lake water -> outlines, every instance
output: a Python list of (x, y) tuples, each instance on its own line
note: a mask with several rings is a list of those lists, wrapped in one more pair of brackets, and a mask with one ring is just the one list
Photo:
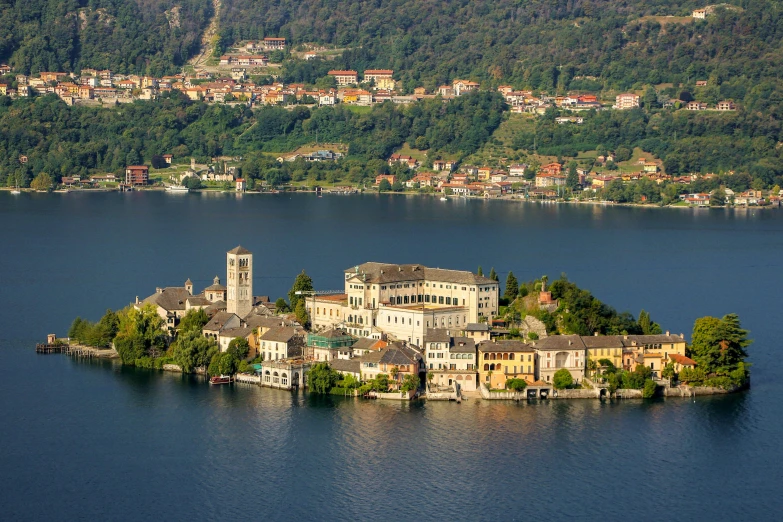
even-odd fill
[[(765, 520), (779, 517), (783, 460), (778, 442), (783, 431), (778, 334), (781, 317), (781, 254), (783, 250), (783, 211), (669, 210), (451, 200), (387, 195), (350, 196), (121, 193), (0, 195), (0, 293), (3, 303), (0, 360), (5, 376), (0, 381), (0, 519), (13, 520), (269, 519), (276, 520), (425, 518), (462, 520), (615, 519)], [(565, 274), (623, 312), (645, 309), (666, 329), (688, 335), (696, 317), (737, 312), (752, 336), (753, 389), (748, 393), (724, 397), (651, 401), (553, 401), (530, 404), (486, 402), (400, 404), (324, 398), (245, 386), (211, 388), (195, 377), (122, 368), (110, 362), (81, 362), (60, 355), (36, 356), (31, 348), (51, 331), (63, 335), (76, 314), (96, 321), (106, 308), (119, 308), (161, 286), (179, 285), (190, 276), (198, 292), (217, 275), (225, 279), (225, 251), (241, 243), (255, 254), (255, 294), (284, 296), (298, 271), (307, 270), (318, 289), (342, 289), (342, 270), (364, 261), (409, 262), (459, 269), (496, 268), (503, 282), (509, 269), (521, 280)]]

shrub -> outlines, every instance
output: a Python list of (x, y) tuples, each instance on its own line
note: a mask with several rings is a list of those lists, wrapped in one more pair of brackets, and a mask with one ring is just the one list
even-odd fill
[(652, 398), (655, 394), (657, 387), (656, 383), (652, 379), (648, 379), (644, 381), (642, 397), (646, 399), (648, 398)]
[(553, 385), (555, 389), (564, 389), (569, 387), (573, 385), (573, 378), (570, 372), (566, 368), (562, 368), (556, 372), (553, 377)]
[(539, 339), (539, 335), (535, 332), (529, 332), (528, 334), (528, 338), (531, 340), (537, 340)]

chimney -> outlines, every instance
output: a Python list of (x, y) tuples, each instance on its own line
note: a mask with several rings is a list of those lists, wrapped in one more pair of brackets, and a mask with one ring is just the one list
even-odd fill
[(670, 331), (666, 331), (665, 335), (668, 336), (670, 335)]
[(594, 336), (597, 336), (595, 337), (599, 336), (599, 332), (597, 331), (595, 331), (594, 334)]
[(135, 302), (137, 305), (140, 301), (139, 302), (139, 298), (140, 297), (136, 296)]
[(573, 341), (571, 340), (568, 341), (569, 346), (573, 344)]
[(156, 292), (157, 294), (161, 294), (163, 290), (161, 289), (163, 288), (157, 287), (156, 288)]

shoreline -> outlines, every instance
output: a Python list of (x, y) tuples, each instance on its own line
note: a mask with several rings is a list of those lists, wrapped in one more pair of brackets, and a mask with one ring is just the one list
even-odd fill
[[(511, 195), (495, 197), (443, 195), (439, 193), (401, 192), (379, 192), (372, 190), (361, 190), (357, 189), (353, 192), (347, 193), (340, 191), (322, 190), (320, 194), (315, 190), (244, 191), (240, 192), (222, 189), (205, 188), (207, 189), (192, 189), (188, 192), (180, 192), (175, 194), (204, 194), (269, 195), (289, 194), (294, 193), (328, 195), (340, 196), (375, 195), (415, 196), (428, 197), (439, 199), (444, 197), (450, 200), (508, 201), (522, 203), (581, 205), (611, 207), (663, 209), (702, 210), (718, 209), (747, 211), (765, 210), (778, 210), (783, 207), (778, 205), (748, 206), (715, 206), (665, 205), (603, 201), (559, 200), (552, 200), (530, 199)], [(165, 187), (149, 187), (125, 191), (111, 187), (95, 189), (62, 189), (47, 191), (39, 191), (26, 188), (17, 189), (24, 193), (45, 193), (62, 194), (77, 193), (81, 194), (94, 193), (103, 194), (107, 193), (146, 192), (167, 193)], [(14, 187), (0, 187), (0, 192), (11, 192)]]
[[(621, 388), (612, 394), (604, 393), (604, 388), (582, 388), (555, 390), (549, 395), (530, 397), (527, 389), (522, 392), (490, 392), (482, 385), (479, 390), (464, 392), (456, 399), (446, 399), (439, 397), (430, 399), (426, 390), (411, 396), (401, 396), (397, 391), (375, 396), (365, 400), (376, 400), (450, 402), (460, 402), (470, 400), (514, 402), (540, 402), (548, 400), (627, 400), (632, 399), (647, 400), (642, 397), (642, 390)], [(749, 382), (744, 385), (727, 390), (708, 386), (661, 386), (652, 399), (682, 398), (694, 400), (698, 396), (730, 395), (749, 391), (751, 386)], [(112, 348), (105, 349), (79, 345), (69, 345), (67, 349), (57, 352), (76, 358), (107, 360), (119, 360), (119, 354)], [(234, 377), (234, 383), (284, 391), (290, 393), (298, 393), (299, 389), (289, 389), (264, 384), (259, 377), (253, 374), (237, 373)], [(180, 366), (168, 362), (159, 368), (138, 368), (143, 370), (199, 376), (206, 376), (206, 369), (202, 367), (196, 368), (190, 372), (183, 372)], [(343, 395), (347, 397), (358, 399), (363, 398), (358, 395)], [(306, 388), (300, 391), (310, 393)], [(38, 352), (42, 353), (56, 353), (54, 352)]]

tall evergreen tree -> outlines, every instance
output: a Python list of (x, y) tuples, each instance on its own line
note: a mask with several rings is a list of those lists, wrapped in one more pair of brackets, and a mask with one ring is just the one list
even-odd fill
[(292, 287), (288, 293), (289, 302), (291, 310), (297, 310), (297, 306), (300, 300), (307, 297), (303, 295), (297, 295), (297, 292), (310, 292), (314, 290), (312, 279), (308, 276), (304, 270), (297, 276)]
[(519, 284), (517, 280), (512, 271), (509, 271), (506, 282), (505, 289), (505, 298), (511, 302), (515, 300), (518, 294), (519, 290)]
[(494, 267), (492, 267), (490, 272), (489, 279), (496, 281), (499, 281), (499, 278), (496, 272), (495, 271)]
[(484, 275), (483, 270), (481, 266), (481, 265), (478, 266), (477, 275), (482, 276)]

